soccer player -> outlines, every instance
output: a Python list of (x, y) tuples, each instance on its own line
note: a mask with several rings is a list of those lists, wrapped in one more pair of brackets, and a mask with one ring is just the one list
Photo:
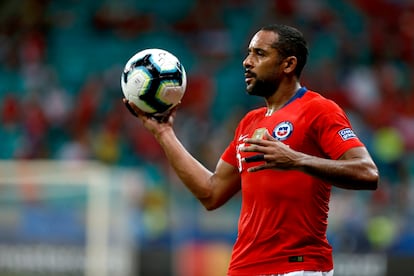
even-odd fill
[(248, 54), (244, 61), (246, 87), (248, 94), (263, 97), (267, 106), (249, 112), (240, 122), (235, 132), (234, 138), (222, 155), (214, 172), (209, 171), (186, 150), (177, 138), (173, 129), (175, 110), (162, 122), (140, 111), (134, 104), (124, 99), (124, 103), (135, 111), (145, 127), (152, 133), (165, 152), (167, 158), (181, 180), (207, 210), (213, 210), (223, 205), (238, 192), (242, 192), (242, 203), (238, 226), (238, 236), (234, 245), (228, 272), (229, 276), (259, 275), (320, 276), (333, 276), (332, 249), (326, 238), (327, 223), (330, 195), (332, 185), (346, 189), (363, 190), (376, 190), (379, 181), (378, 170), (363, 143), (359, 140), (343, 110), (335, 103), (301, 85), (300, 76), (308, 55), (307, 44), (301, 32), (292, 27), (283, 25), (272, 25), (261, 28), (253, 37), (248, 47)]

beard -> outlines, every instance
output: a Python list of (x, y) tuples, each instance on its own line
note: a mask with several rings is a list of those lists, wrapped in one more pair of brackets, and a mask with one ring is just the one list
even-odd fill
[(260, 79), (255, 79), (255, 82), (247, 86), (246, 90), (249, 95), (260, 96), (266, 98), (267, 98), (273, 95), (276, 91), (278, 89), (279, 83), (275, 81), (267, 81)]

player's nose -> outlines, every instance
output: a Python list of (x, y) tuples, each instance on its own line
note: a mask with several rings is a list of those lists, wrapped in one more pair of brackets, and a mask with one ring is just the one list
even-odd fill
[(248, 55), (243, 61), (242, 63), (244, 68), (252, 68), (253, 66), (252, 61), (250, 57), (250, 55)]

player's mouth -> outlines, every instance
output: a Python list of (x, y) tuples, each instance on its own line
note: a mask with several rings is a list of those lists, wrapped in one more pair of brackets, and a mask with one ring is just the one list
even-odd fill
[(248, 70), (246, 70), (244, 75), (245, 77), (245, 82), (248, 84), (252, 81), (255, 76), (255, 74)]

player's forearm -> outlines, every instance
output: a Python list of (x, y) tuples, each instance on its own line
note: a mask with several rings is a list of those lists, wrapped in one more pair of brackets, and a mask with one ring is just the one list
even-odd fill
[(202, 203), (204, 199), (211, 197), (211, 192), (210, 179), (213, 173), (206, 168), (188, 152), (177, 138), (173, 131), (174, 130), (167, 130), (156, 136), (156, 138), (163, 149), (167, 158), (177, 175), (183, 183)]
[(367, 159), (330, 160), (307, 155), (304, 155), (297, 164), (299, 168), (306, 173), (318, 177), (327, 181), (338, 187), (346, 189), (363, 190), (376, 190), (378, 183), (378, 171), (374, 163)]

